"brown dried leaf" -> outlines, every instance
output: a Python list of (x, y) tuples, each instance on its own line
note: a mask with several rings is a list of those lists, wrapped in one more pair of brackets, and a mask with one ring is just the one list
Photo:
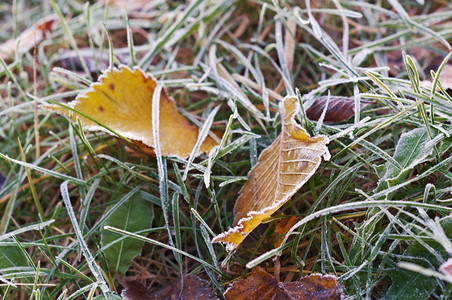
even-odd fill
[(263, 221), (269, 217), (291, 198), (308, 180), (315, 172), (320, 164), (322, 156), (328, 157), (329, 153), (326, 146), (330, 140), (324, 135), (310, 137), (306, 130), (294, 121), (294, 116), (298, 108), (298, 102), (296, 97), (286, 97), (280, 104), (280, 112), (282, 123), (282, 132), (270, 146), (262, 152), (258, 162), (249, 173), (247, 183), (243, 186), (234, 208), (235, 219), (233, 228), (215, 237), (211, 242), (223, 242), (227, 244), (227, 250), (232, 251), (237, 248), (247, 235)]
[(16, 48), (16, 41), (19, 41), (18, 47), (19, 53), (23, 53), (27, 52), (42, 41), (45, 37), (55, 29), (57, 23), (57, 19), (56, 15), (52, 15), (38, 21), (35, 25), (29, 28), (20, 34), (17, 39), (11, 39), (1, 44), (0, 45), (0, 57), (5, 60), (13, 58), (15, 54)]
[[(326, 113), (323, 122), (326, 123), (335, 123), (344, 122), (350, 119), (354, 115), (355, 111), (354, 97), (331, 96), (330, 97)], [(323, 96), (317, 98), (313, 105), (306, 110), (306, 114), (309, 119), (315, 121), (319, 120), (327, 102), (328, 97)], [(370, 104), (364, 101), (360, 101), (360, 107), (363, 108)]]
[[(150, 74), (146, 74), (139, 68), (131, 69), (123, 65), (119, 70), (115, 68), (99, 77), (99, 81), (92, 84), (87, 92), (78, 95), (76, 99), (68, 104), (73, 109), (94, 119), (122, 136), (137, 142), (139, 148), (143, 144), (149, 147), (155, 147), (152, 122), (152, 99), (157, 82)], [(159, 118), (159, 137), (161, 154), (165, 156), (176, 156), (182, 158), (188, 157), (197, 142), (199, 129), (190, 123), (178, 112), (174, 100), (168, 96), (164, 88), (160, 95)], [(71, 117), (75, 121), (78, 117), (85, 129), (92, 131), (102, 131), (112, 134), (109, 130), (76, 113), (55, 105), (45, 105), (44, 107)], [(211, 137), (207, 136), (200, 148), (198, 154), (208, 151), (218, 143)]]
[(212, 295), (212, 291), (208, 286), (208, 282), (199, 278), (199, 277), (192, 275), (184, 275), (183, 280), (179, 280), (170, 284), (166, 287), (154, 292), (148, 291), (142, 284), (137, 281), (126, 282), (125, 287), (121, 293), (124, 300), (162, 300), (166, 299), (195, 300), (209, 300), (218, 299), (217, 297)]
[(247, 278), (234, 281), (224, 294), (225, 300), (248, 300), (252, 299), (267, 300), (282, 300), (286, 299), (299, 300), (308, 300), (345, 299), (346, 295), (344, 293), (341, 285), (336, 281), (334, 276), (317, 274), (313, 274), (303, 277), (299, 281), (289, 282), (290, 283), (279, 282), (272, 276), (259, 267), (255, 267)]

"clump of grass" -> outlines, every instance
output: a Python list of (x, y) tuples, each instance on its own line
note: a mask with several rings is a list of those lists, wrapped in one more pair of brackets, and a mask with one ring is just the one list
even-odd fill
[[(289, 281), (312, 272), (335, 275), (352, 298), (404, 297), (412, 299), (447, 298), (451, 291), (451, 281), (437, 270), (452, 254), (450, 146), (451, 142), (452, 99), (446, 91), (426, 88), (419, 81), (432, 78), (436, 85), (442, 66), (449, 61), (452, 15), (450, 4), (439, 1), (414, 1), (374, 3), (349, 1), (278, 3), (217, 1), (213, 2), (193, 1), (189, 5), (162, 2), (135, 10), (74, 1), (18, 1), (2, 5), (0, 41), (9, 40), (47, 15), (56, 13), (60, 23), (32, 53), (18, 53), (0, 66), (0, 171), (6, 179), (0, 191), (0, 295), (5, 298), (70, 299), (103, 295), (108, 298), (120, 290), (108, 248), (131, 241), (145, 241), (140, 255), (134, 258), (124, 276), (157, 288), (177, 279), (186, 272), (208, 279), (214, 292), (221, 295), (227, 283), (245, 274), (257, 264)], [(101, 71), (120, 62), (145, 69), (165, 85), (185, 116), (201, 128), (213, 110), (217, 110), (211, 129), (227, 132), (217, 151), (191, 161), (159, 156), (155, 159), (130, 150), (124, 143), (107, 135), (83, 131), (80, 124), (38, 108), (38, 122), (35, 128), (35, 103), (70, 100), (96, 80)], [(308, 182), (270, 221), (256, 229), (233, 255), (228, 255), (223, 246), (209, 243), (213, 236), (231, 227), (234, 202), (250, 168), (257, 163), (258, 156), (280, 133), (277, 104), (286, 95), (298, 94), (305, 111), (320, 96), (335, 95), (355, 97), (355, 117), (347, 123), (325, 124), (298, 117), (309, 131), (329, 135), (331, 157)], [(291, 216), (300, 217), (279, 248), (273, 249), (275, 220)], [(127, 217), (138, 227), (116, 228), (114, 219), (132, 200), (146, 203), (147, 208)], [(360, 112), (359, 100), (370, 99), (373, 105)], [(436, 59), (428, 60), (417, 54), (421, 48)], [(431, 78), (428, 71), (432, 66), (437, 77)], [(105, 236), (113, 231), (115, 235), (106, 243)], [(90, 60), (82, 59), (87, 50)], [(67, 55), (74, 59), (67, 65)], [(31, 71), (37, 67), (36, 79)]]

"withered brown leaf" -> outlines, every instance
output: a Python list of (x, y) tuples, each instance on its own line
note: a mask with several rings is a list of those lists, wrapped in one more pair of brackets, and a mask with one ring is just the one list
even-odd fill
[(299, 281), (289, 282), (279, 282), (271, 275), (259, 267), (255, 267), (247, 278), (234, 281), (224, 294), (225, 300), (248, 300), (252, 299), (267, 300), (283, 300), (287, 299), (298, 300), (310, 300), (345, 299), (346, 296), (341, 285), (336, 280), (334, 276), (329, 275), (313, 274), (303, 277)]
[[(316, 99), (312, 106), (309, 107), (306, 111), (306, 116), (311, 120), (316, 121), (320, 119), (321, 114), (322, 114), (327, 103), (328, 102), (327, 110), (325, 114), (323, 122), (326, 123), (335, 123), (344, 122), (350, 119), (354, 115), (355, 111), (355, 101), (353, 97), (330, 96), (329, 103), (328, 101), (328, 97), (322, 96)], [(360, 108), (364, 108), (365, 106), (369, 105), (370, 102), (360, 101)]]
[(315, 172), (320, 164), (322, 156), (329, 157), (327, 146), (329, 139), (323, 135), (311, 137), (304, 128), (295, 122), (294, 116), (298, 109), (298, 102), (296, 97), (286, 97), (280, 104), (280, 112), (282, 123), (282, 131), (276, 140), (262, 152), (257, 163), (248, 174), (248, 180), (241, 190), (234, 208), (234, 227), (214, 238), (211, 242), (223, 242), (227, 244), (227, 250), (232, 251), (238, 247), (248, 234), (264, 220), (269, 217), (290, 199), (309, 179)]

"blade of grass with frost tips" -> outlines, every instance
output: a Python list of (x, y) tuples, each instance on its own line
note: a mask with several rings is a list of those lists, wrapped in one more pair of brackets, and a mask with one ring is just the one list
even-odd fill
[[(97, 283), (96, 282), (80, 288), (71, 294), (69, 297), (63, 299), (68, 300), (70, 300), (75, 299), (80, 296), (81, 297), (85, 292), (89, 291), (94, 287), (98, 288), (97, 287)], [(110, 299), (106, 292), (104, 295), (107, 298), (105, 299)]]
[(100, 178), (96, 178), (92, 183), (88, 191), (88, 192), (84, 198), (82, 198), (82, 207), (80, 213), (80, 224), (83, 224), (83, 229), (85, 229), (84, 227), (86, 223), (86, 219), (89, 213), (89, 210), (90, 204), (94, 196), (94, 194), (98, 187), (101, 180)]
[[(74, 132), (72, 125), (73, 124), (69, 124), (68, 132), (70, 145), (71, 150), (74, 163), (74, 167), (76, 172), (77, 178), (79, 178), (82, 182), (83, 180), (83, 176), (79, 157), (77, 147), (77, 143), (75, 139)], [(85, 194), (85, 190), (83, 186), (79, 186), (80, 193), (82, 198), (85, 198), (86, 192)]]
[(103, 22), (102, 21), (102, 26), (105, 34), (107, 38), (109, 49), (109, 64), (110, 72), (113, 72), (114, 66), (114, 55), (112, 45), (113, 43), (110, 35), (105, 23)]
[(192, 208), (190, 209), (193, 215), (205, 228), (212, 236), (212, 237), (216, 235), (201, 216), (194, 208)]
[(218, 146), (214, 146), (210, 151), (208, 156), (207, 165), (206, 169), (203, 176), (204, 185), (208, 188), (210, 187), (211, 179), (211, 170), (214, 163), (214, 160), (216, 156), (218, 153)]
[[(253, 76), (258, 84), (261, 84), (261, 78), (258, 73), (258, 72), (245, 55), (241, 52), (234, 46), (229, 43), (226, 42), (221, 40), (216, 40), (215, 42), (231, 52), (245, 67)], [(233, 77), (236, 74), (232, 74)]]
[(230, 138), (233, 122), (237, 117), (236, 118), (237, 112), (237, 107), (235, 106), (234, 105), (233, 112), (229, 117), (228, 122), (225, 129), (221, 140), (218, 146), (213, 147), (209, 154), (207, 165), (207, 167), (203, 175), (205, 187), (209, 189), (210, 185), (211, 169), (214, 163), (219, 157), (220, 149), (224, 148), (229, 138)]
[(362, 140), (360, 143), (361, 145), (372, 152), (377, 155), (385, 161), (390, 164), (394, 167), (399, 169), (403, 169), (402, 168), (398, 162), (388, 154), (380, 148), (372, 143), (365, 141), (367, 140)]
[(180, 171), (176, 163), (174, 162), (173, 161), (173, 166), (174, 172), (176, 176), (177, 180), (178, 183), (181, 188), (183, 197), (185, 201), (189, 204), (190, 204), (190, 196), (187, 188), (184, 182), (180, 173)]
[(425, 171), (421, 174), (414, 177), (404, 182), (394, 186), (386, 189), (375, 194), (371, 197), (376, 198), (381, 197), (398, 190), (401, 188), (421, 179), (426, 177), (433, 173), (442, 169), (443, 167), (450, 168), (452, 163), (452, 156), (451, 156)]
[(452, 48), (445, 38), (440, 35), (427, 27), (424, 26), (412, 20), (401, 4), (397, 1), (393, 0), (388, 0), (388, 1), (401, 18), (406, 24), (408, 26), (412, 26), (419, 30), (428, 34), (432, 36), (436, 39), (441, 43), (446, 46), (448, 50), (451, 50)]
[[(175, 193), (172, 196), (172, 207), (173, 223), (175, 239), (175, 245), (178, 249), (182, 250), (182, 244), (180, 220), (179, 199), (179, 195), (181, 194)], [(182, 271), (183, 273), (182, 258), (180, 255), (176, 255), (176, 260), (179, 266), (179, 271), (181, 272), (181, 276), (183, 276)]]
[[(437, 70), (436, 69), (435, 75), (433, 78), (433, 80), (431, 92), (431, 99), (433, 99), (436, 93), (436, 88), (439, 82), (440, 75), (444, 67), (449, 60), (452, 56), (452, 50), (442, 61), (440, 65)], [(447, 92), (446, 95), (448, 95)]]
[[(121, 236), (109, 243), (104, 245), (101, 245), (101, 248), (95, 253), (94, 257), (97, 257), (107, 249), (114, 245), (123, 241), (129, 237), (125, 235), (121, 235)], [(165, 227), (155, 227), (153, 228), (152, 228), (141, 230), (132, 233), (139, 234), (137, 235), (144, 234), (145, 235), (151, 233), (158, 233), (163, 231), (167, 231)], [(108, 228), (109, 225), (104, 226)], [(190, 229), (188, 228), (183, 228), (186, 229)]]
[(245, 181), (249, 178), (245, 176), (239, 176), (223, 181), (217, 186), (222, 187), (232, 183), (240, 181)]
[(206, 246), (210, 255), (211, 260), (212, 260), (215, 267), (218, 268), (218, 260), (213, 246), (211, 242), (211, 240), (205, 226), (202, 224), (200, 224), (200, 226), (201, 236), (202, 236)]
[[(283, 45), (282, 32), (282, 27), (281, 22), (280, 20), (276, 20), (275, 25), (275, 36), (276, 48), (279, 62), (285, 78), (287, 78), (290, 83), (290, 74), (285, 57), (284, 52), (284, 47), (287, 45)], [(286, 83), (285, 87), (287, 95), (295, 95), (294, 89), (292, 84), (288, 86), (286, 81), (283, 81)]]
[(264, 50), (254, 45), (248, 44), (241, 44), (237, 47), (242, 48), (249, 49), (254, 51), (261, 55), (270, 61), (270, 62), (277, 71), (282, 78), (286, 86), (292, 86), (290, 79), (286, 77), (283, 71), (271, 56)]
[[(22, 97), (24, 101), (24, 102), (28, 102), (27, 96), (21, 86), (17, 80), (16, 76), (12, 72), (2, 57), (1, 55), (0, 57), (0, 64), (3, 68), (6, 74), (14, 83), (15, 86), (18, 90)], [(34, 105), (34, 103), (30, 104), (33, 105)]]
[(318, 217), (340, 212), (349, 210), (366, 208), (377, 207), (389, 207), (393, 206), (400, 207), (419, 207), (427, 209), (432, 209), (440, 211), (448, 212), (452, 212), (452, 208), (429, 204), (424, 203), (420, 203), (408, 201), (398, 201), (385, 200), (381, 201), (358, 201), (358, 202), (342, 204), (331, 207), (312, 213), (301, 220), (291, 227), (287, 233), (283, 241), (281, 246), (270, 251), (247, 263), (246, 268), (252, 268), (262, 261), (262, 257), (267, 259), (273, 256), (280, 255), (290, 235), (299, 227)]
[(397, 264), (398, 267), (404, 269), (421, 274), (428, 277), (434, 277), (448, 282), (452, 284), (452, 280), (451, 275), (447, 276), (441, 273), (418, 265), (410, 262), (406, 262), (402, 261), (398, 263)]
[[(83, 83), (85, 86), (82, 87), (87, 90), (89, 86), (93, 84), (94, 83), (90, 80), (72, 71), (59, 67), (54, 67), (52, 70), (52, 74), (58, 74), (60, 73), (65, 75), (70, 78), (74, 79), (74, 81)], [(72, 93), (76, 93), (76, 95), (81, 94), (79, 93), (83, 91), (79, 91), (75, 90), (77, 91), (70, 91), (64, 92), (60, 94), (56, 94), (59, 95), (66, 95), (69, 97)], [(64, 97), (55, 97), (56, 95), (54, 95), (50, 95), (40, 99), (42, 100), (55, 99), (61, 99)]]
[(27, 163), (11, 158), (4, 154), (0, 153), (0, 158), (10, 161), (14, 163), (28, 168), (39, 172), (45, 174), (64, 180), (67, 180), (75, 184), (86, 185), (87, 185), (87, 182), (71, 176), (60, 173), (40, 167), (33, 164)]
[(321, 28), (317, 21), (312, 14), (310, 4), (310, 0), (306, 1), (306, 7), (309, 18), (308, 18), (312, 27), (314, 33), (314, 37), (322, 43), (324, 47), (326, 47), (334, 57), (336, 57), (339, 62), (355, 77), (358, 77), (358, 73), (354, 69), (350, 62), (343, 55), (338, 46), (335, 44), (333, 39), (324, 31)]
[(104, 279), (101, 271), (95, 261), (85, 241), (85, 238), (80, 230), (78, 222), (73, 209), (69, 195), (68, 186), (68, 181), (64, 181), (60, 186), (61, 194), (64, 202), (75, 233), (77, 237), (77, 241), (89, 267), (104, 295), (109, 291), (108, 285)]
[(76, 268), (74, 267), (70, 264), (60, 258), (58, 258), (57, 256), (56, 261), (62, 264), (77, 274), (85, 280), (91, 283), (94, 283), (94, 281)]
[(86, 76), (90, 79), (92, 79), (91, 74), (88, 67), (87, 67), (86, 63), (81, 54), (78, 47), (73, 35), (67, 23), (65, 18), (62, 13), (55, 1), (56, 0), (50, 0), (52, 7), (55, 12), (62, 27), (65, 33), (65, 36), (71, 47), (76, 53)]
[(219, 30), (224, 28), (224, 23), (225, 23), (227, 19), (229, 19), (233, 11), (234, 10), (230, 10), (225, 13), (215, 26), (210, 32), (208, 36), (203, 40), (203, 44), (197, 54), (194, 60), (192, 65), (194, 66), (198, 66), (201, 60), (207, 49), (211, 44), (214, 39), (217, 38), (217, 34)]
[(206, 119), (202, 127), (203, 128), (200, 128), (197, 141), (189, 157), (182, 179), (184, 182), (187, 178), (189, 169), (191, 165), (203, 142), (207, 136), (209, 132), (212, 125), (212, 123), (216, 114), (221, 106), (216, 106), (210, 113)]
[[(163, 89), (163, 85), (160, 82), (155, 88), (152, 99), (152, 124), (154, 143), (154, 150), (157, 161), (159, 184), (160, 200), (166, 228), (168, 233), (168, 239), (171, 247), (174, 248), (173, 235), (170, 229), (169, 224), (169, 218), (168, 214), (169, 210), (168, 183), (166, 160), (162, 157), (161, 153), (159, 137), (160, 136), (159, 129), (160, 103), (160, 99), (161, 93)], [(175, 256), (176, 257), (180, 256), (179, 253), (173, 251)]]
[(159, 37), (157, 39), (152, 49), (147, 53), (143, 57), (139, 63), (139, 66), (144, 70), (148, 69), (155, 54), (163, 48), (171, 38), (175, 31), (181, 27), (184, 23), (184, 21), (194, 13), (200, 4), (201, 4), (205, 1), (200, 0), (196, 0), (198, 1), (191, 2), (188, 7), (184, 10), (183, 15), (169, 28)]
[(2, 218), (0, 222), (0, 235), (5, 234), (12, 216), (18, 196), (19, 189), (20, 187), (20, 183), (22, 182), (26, 175), (25, 174), (25, 167), (21, 166), (18, 173), (17, 177), (23, 180), (18, 180), (17, 184), (13, 187), (13, 189), (11, 193), (11, 196), (5, 208), (4, 209)]
[(201, 259), (198, 258), (186, 252), (160, 242), (146, 237), (142, 236), (116, 228), (108, 226), (105, 226), (104, 229), (109, 231), (114, 232), (144, 241), (158, 246), (164, 248), (171, 250), (187, 257), (194, 260), (211, 269), (220, 275), (223, 275), (221, 271), (210, 264)]
[[(158, 179), (154, 179), (154, 177), (149, 177), (145, 175), (140, 172), (135, 170), (126, 163), (123, 162), (115, 158), (105, 154), (99, 154), (98, 157), (101, 158), (108, 160), (112, 162), (125, 169), (135, 176), (139, 178), (143, 179), (147, 181), (157, 182)], [(182, 189), (175, 183), (169, 180), (168, 181), (168, 186), (171, 188), (176, 192), (182, 194)], [(197, 167), (195, 168), (199, 170), (202, 171), (205, 169), (200, 169), (197, 164), (192, 164), (192, 166)], [(182, 163), (186, 163), (186, 161), (184, 160), (174, 159), (174, 160)], [(160, 206), (162, 204), (153, 202), (156, 204)]]
[(19, 234), (27, 232), (33, 230), (39, 230), (42, 228), (44, 228), (55, 222), (55, 220), (53, 219), (47, 221), (31, 225), (23, 227), (19, 229), (0, 235), (0, 241), (7, 239), (11, 237), (19, 235)]
[[(412, 87), (415, 93), (420, 94), (420, 79), (418, 71), (414, 62), (411, 56), (407, 55), (403, 51), (403, 55), (405, 66), (408, 72)], [(425, 104), (422, 102), (417, 107), (428, 133), (430, 140), (434, 139), (431, 127), (431, 125), (427, 116), (427, 113), (425, 108)], [(438, 151), (436, 146), (433, 146), (438, 162), (441, 159)], [(432, 112), (432, 124), (434, 119), (434, 115)], [(431, 106), (432, 111), (434, 106)]]
[(29, 265), (32, 267), (35, 272), (38, 272), (38, 269), (33, 260), (30, 256), (29, 254), (20, 242), (16, 236), (12, 236), (18, 246), (27, 260)]

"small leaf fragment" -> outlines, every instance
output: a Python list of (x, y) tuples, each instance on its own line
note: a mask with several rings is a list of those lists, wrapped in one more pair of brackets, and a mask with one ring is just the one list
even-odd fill
[(297, 111), (298, 102), (296, 97), (286, 97), (280, 104), (280, 111), (282, 123), (282, 132), (274, 142), (262, 152), (257, 163), (248, 174), (248, 180), (241, 190), (234, 208), (234, 227), (214, 238), (211, 242), (222, 242), (227, 244), (226, 249), (231, 252), (238, 247), (248, 234), (264, 220), (268, 218), (291, 198), (309, 179), (315, 172), (320, 164), (322, 156), (327, 156), (329, 153), (327, 147), (329, 140), (326, 136), (322, 135), (311, 137), (304, 128), (295, 122), (294, 116)]
[(277, 300), (290, 299), (294, 300), (317, 299), (345, 299), (346, 296), (341, 285), (336, 280), (334, 276), (329, 275), (313, 274), (303, 277), (299, 281), (289, 282), (279, 282), (271, 275), (259, 267), (255, 267), (246, 279), (240, 279), (233, 282), (223, 295), (226, 300), (247, 300), (251, 299), (270, 300)]
[[(115, 68), (107, 71), (99, 77), (99, 81), (92, 84), (87, 92), (81, 94), (68, 104), (71, 108), (94, 119), (124, 137), (141, 143), (149, 147), (155, 147), (154, 142), (152, 122), (152, 99), (157, 82), (150, 74), (146, 74), (139, 68), (130, 69), (122, 64), (119, 69)], [(175, 156), (181, 158), (185, 158), (189, 156), (197, 141), (199, 128), (193, 125), (179, 113), (173, 99), (167, 95), (167, 90), (163, 89), (160, 96), (159, 117), (159, 139), (162, 156)], [(102, 131), (112, 134), (110, 130), (76, 113), (55, 105), (45, 105), (44, 107), (70, 117), (75, 121), (78, 117), (85, 129), (92, 131)], [(198, 154), (208, 151), (218, 143), (212, 137), (207, 136), (200, 148)]]
[[(326, 123), (335, 123), (344, 122), (350, 119), (354, 115), (355, 111), (355, 101), (353, 97), (330, 96), (329, 102), (327, 97), (323, 96), (317, 98), (313, 105), (309, 107), (306, 111), (306, 115), (310, 120), (317, 121), (320, 117), (323, 112), (328, 101), (328, 105), (326, 113), (323, 122)], [(360, 108), (364, 108), (370, 103), (365, 101), (360, 101)]]

